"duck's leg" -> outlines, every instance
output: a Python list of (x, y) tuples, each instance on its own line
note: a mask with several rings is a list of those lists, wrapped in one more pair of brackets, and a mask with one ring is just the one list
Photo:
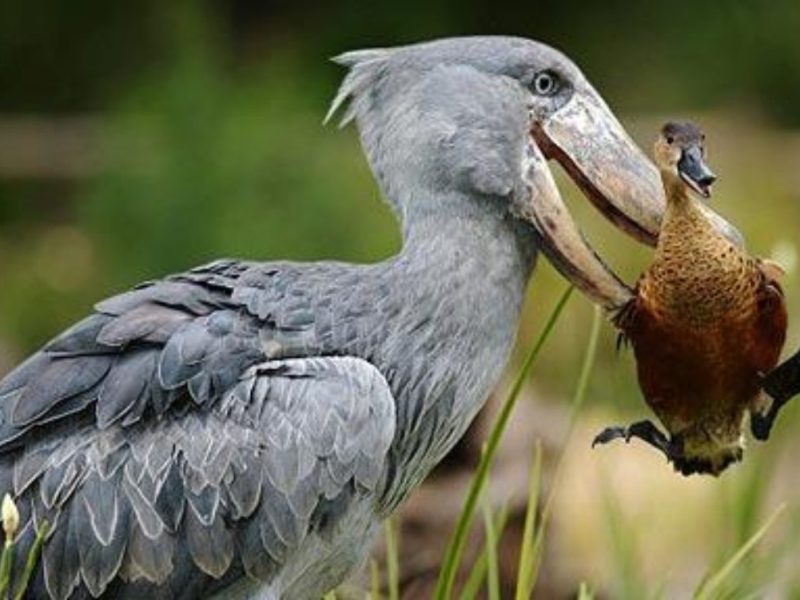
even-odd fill
[(663, 453), (671, 461), (675, 456), (675, 450), (669, 438), (658, 427), (648, 420), (643, 420), (634, 423), (628, 426), (616, 426), (608, 427), (599, 433), (593, 440), (592, 448), (599, 444), (605, 444), (617, 439), (624, 439), (627, 443), (633, 438), (638, 438), (652, 446)]
[(756, 439), (764, 441), (768, 439), (775, 420), (780, 410), (787, 402), (800, 393), (800, 349), (796, 354), (777, 367), (763, 379), (763, 389), (773, 401), (765, 413), (754, 411), (751, 415), (751, 431)]

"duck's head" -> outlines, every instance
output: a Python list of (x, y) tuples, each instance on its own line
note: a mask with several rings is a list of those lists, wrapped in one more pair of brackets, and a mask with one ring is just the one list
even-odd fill
[(668, 122), (662, 128), (654, 146), (654, 157), (667, 193), (667, 199), (685, 197), (690, 190), (705, 199), (710, 198), (712, 185), (717, 178), (705, 162), (705, 136), (699, 127), (689, 122)]

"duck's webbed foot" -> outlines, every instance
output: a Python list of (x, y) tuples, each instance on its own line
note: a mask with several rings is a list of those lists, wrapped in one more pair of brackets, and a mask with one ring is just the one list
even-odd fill
[(637, 438), (647, 443), (663, 453), (668, 460), (672, 461), (675, 457), (675, 450), (669, 438), (658, 427), (648, 420), (642, 420), (634, 423), (628, 426), (616, 426), (608, 427), (599, 433), (593, 440), (592, 448), (599, 444), (605, 444), (617, 439), (624, 439), (627, 444), (633, 438)]
[(774, 422), (780, 410), (787, 402), (800, 393), (800, 350), (794, 355), (788, 359), (763, 378), (762, 385), (764, 391), (771, 398), (772, 402), (765, 412), (753, 411), (751, 415), (751, 430), (755, 438), (765, 442), (769, 437)]

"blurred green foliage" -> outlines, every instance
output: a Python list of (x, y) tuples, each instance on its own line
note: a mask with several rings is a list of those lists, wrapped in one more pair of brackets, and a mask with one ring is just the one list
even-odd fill
[[(0, 124), (32, 112), (55, 120), (87, 115), (100, 131), (98, 170), (72, 177), (0, 177), (0, 372), (88, 311), (93, 302), (139, 282), (216, 258), (381, 260), (399, 246), (399, 233), (361, 154), (355, 132), (322, 127), (321, 120), (343, 72), (325, 59), (346, 49), (411, 42), (430, 37), (479, 33), (516, 34), (553, 43), (576, 60), (619, 115), (647, 115), (622, 119), (644, 146), (665, 117), (696, 116), (708, 131), (712, 165), (721, 176), (714, 205), (740, 227), (755, 253), (795, 252), (800, 221), (800, 114), (800, 4), (795, 0), (652, 0), (646, 4), (631, 0), (543, 0), (523, 4), (468, 0), (407, 0), (403, 3), (238, 1), (109, 3), (98, 0), (52, 0), (26, 3), (11, 0), (0, 10)], [(762, 521), (774, 468), (800, 417), (797, 407), (789, 407), (772, 444), (761, 450), (719, 487), (713, 546), (719, 562), (752, 535)], [(576, 298), (541, 358), (535, 381), (540, 402), (564, 399), (579, 370), (592, 312), (587, 301)], [(616, 355), (610, 326), (602, 334), (595, 372), (587, 392), (587, 404), (643, 414), (630, 354)], [(559, 184), (576, 215), (604, 256), (632, 282), (651, 255), (602, 221), (569, 182), (559, 176)], [(608, 504), (609, 544), (616, 557), (617, 596), (658, 586), (638, 571), (647, 552), (614, 508), (620, 497), (611, 494)], [(521, 347), (527, 347), (546, 317), (541, 308), (553, 304), (563, 284), (544, 260), (536, 273), (520, 334)], [(796, 511), (777, 555), (792, 553), (800, 517)], [(795, 270), (785, 280), (793, 314), (797, 314), (800, 278)], [(748, 590), (771, 574), (752, 569), (739, 586)], [(799, 334), (794, 326), (790, 346), (795, 348)]]
[[(343, 72), (325, 58), (347, 48), (412, 41), (427, 36), (480, 32), (516, 33), (557, 43), (581, 64), (618, 113), (640, 110), (672, 116), (699, 112), (710, 136), (712, 162), (722, 178), (718, 186), (719, 209), (741, 227), (756, 252), (769, 255), (778, 240), (793, 242), (800, 217), (800, 185), (795, 176), (799, 145), (776, 140), (791, 151), (775, 153), (775, 124), (754, 118), (752, 109), (800, 121), (800, 103), (791, 98), (800, 88), (800, 47), (793, 32), (800, 29), (800, 4), (793, 0), (766, 2), (631, 2), (579, 3), (575, 0), (519, 5), (441, 0), (386, 6), (348, 1), (340, 3), (142, 2), (133, 9), (85, 0), (51, 0), (48, 12), (18, 3), (9, 5), (0, 24), (0, 116), (37, 112), (54, 116), (90, 113), (101, 133), (99, 172), (72, 179), (0, 179), (0, 371), (5, 351), (7, 366), (85, 313), (96, 300), (136, 283), (216, 258), (380, 260), (399, 246), (398, 229), (370, 174), (352, 127), (341, 133), (320, 123)], [(563, 176), (558, 182), (593, 241), (629, 281), (635, 279), (650, 255), (598, 218)], [(553, 390), (574, 372), (582, 351), (580, 340), (591, 316), (584, 301), (546, 361), (540, 385)], [(597, 378), (603, 398), (636, 407), (639, 402), (628, 354), (620, 359), (611, 352), (613, 332), (605, 331)], [(556, 276), (544, 263), (537, 273), (521, 337), (526, 342), (540, 324), (539, 306), (554, 298)], [(645, 145), (661, 121), (659, 117), (624, 121)], [(745, 111), (719, 113), (731, 102), (744, 102)]]
[[(800, 45), (795, 42), (800, 26), (800, 5), (794, 0), (671, 0), (586, 2), (582, 0), (548, 0), (498, 3), (487, 0), (407, 0), (401, 3), (373, 2), (365, 0), (276, 2), (251, 0), (104, 2), (100, 0), (47, 0), (43, 2), (5, 2), (0, 23), (0, 110), (70, 111), (105, 108), (109, 100), (140, 84), (140, 78), (168, 62), (177, 41), (185, 31), (182, 22), (203, 14), (213, 26), (213, 57), (230, 72), (246, 65), (277, 60), (286, 48), (299, 59), (298, 68), (315, 82), (316, 95), (325, 95), (334, 78), (333, 69), (322, 70), (321, 59), (349, 48), (374, 45), (393, 45), (436, 36), (468, 34), (514, 34), (545, 40), (569, 51), (616, 104), (626, 109), (664, 109), (677, 103), (698, 108), (736, 99), (753, 100), (769, 114), (788, 123), (800, 123)], [(206, 36), (187, 40), (201, 46), (210, 43)]]
[(744, 101), (785, 122), (800, 122), (800, 47), (794, 40), (800, 25), (800, 5), (794, 0), (719, 3), (712, 0), (586, 3), (573, 0), (501, 5), (484, 1), (410, 0), (402, 4), (299, 2), (146, 1), (128, 5), (86, 0), (49, 0), (44, 11), (38, 3), (7, 2), (0, 23), (0, 114), (90, 114), (99, 120), (103, 136), (101, 173), (88, 179), (0, 179), (0, 272), (5, 288), (0, 300), (0, 337), (17, 352), (28, 351), (83, 312), (96, 298), (131, 284), (222, 255), (269, 258), (377, 260), (397, 247), (398, 237), (390, 213), (375, 199), (379, 194), (360, 153), (353, 130), (341, 135), (319, 123), (342, 72), (324, 58), (349, 48), (409, 42), (428, 37), (478, 32), (516, 34), (542, 39), (566, 49), (584, 68), (615, 108), (650, 111)]

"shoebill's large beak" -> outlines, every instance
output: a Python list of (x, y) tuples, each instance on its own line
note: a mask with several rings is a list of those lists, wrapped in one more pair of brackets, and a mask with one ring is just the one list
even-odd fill
[(602, 260), (589, 245), (576, 225), (561, 197), (545, 158), (537, 145), (531, 142), (527, 145), (526, 152), (525, 174), (531, 193), (525, 204), (515, 206), (518, 215), (533, 224), (540, 235), (541, 249), (558, 271), (591, 299), (609, 310), (621, 308), (631, 297), (632, 292)]
[[(533, 190), (528, 206), (523, 210), (539, 231), (542, 239), (542, 249), (557, 269), (594, 300), (610, 310), (618, 309), (631, 296), (631, 291), (604, 263), (584, 239), (562, 201), (548, 168), (537, 163), (542, 156), (558, 161), (585, 194), (602, 213), (621, 229), (643, 243), (655, 245), (665, 205), (664, 193), (657, 169), (630, 138), (596, 91), (587, 82), (582, 82), (568, 102), (547, 118), (533, 123), (528, 153), (527, 177)], [(706, 206), (708, 213), (720, 231), (738, 246), (743, 245), (739, 231)]]

